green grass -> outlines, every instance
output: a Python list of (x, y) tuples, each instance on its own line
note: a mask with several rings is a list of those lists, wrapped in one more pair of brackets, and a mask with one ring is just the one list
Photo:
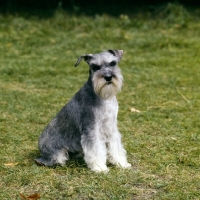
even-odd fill
[[(59, 9), (50, 17), (39, 18), (35, 16), (27, 16), (23, 14), (0, 14), (0, 21), (0, 151), (0, 199), (20, 199), (19, 192), (27, 196), (36, 192), (40, 194), (42, 199), (130, 199), (160, 199), (187, 199), (196, 200), (200, 198), (200, 81), (200, 33), (199, 10), (190, 12), (179, 4), (170, 4), (153, 12), (149, 12), (133, 14), (122, 14), (114, 17), (108, 14), (97, 15), (71, 14)], [(123, 136), (123, 142), (128, 154), (128, 159), (132, 166), (132, 170), (121, 170), (111, 165), (109, 174), (97, 174), (89, 170), (83, 161), (71, 160), (63, 167), (49, 168), (37, 166), (33, 160), (40, 155), (37, 145), (38, 136), (47, 124), (83, 84), (87, 80), (88, 68), (84, 62), (77, 68), (73, 67), (78, 57), (83, 54), (99, 52), (108, 49), (124, 49), (124, 56), (120, 64), (124, 77), (124, 85), (122, 91), (118, 96), (119, 106), (119, 128)], [(140, 113), (130, 112), (131, 108), (139, 109)], [(12, 166), (6, 166), (9, 162)]]

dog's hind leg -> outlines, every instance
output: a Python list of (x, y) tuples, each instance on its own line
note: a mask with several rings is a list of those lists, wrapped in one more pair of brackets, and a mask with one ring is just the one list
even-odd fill
[(69, 156), (68, 157), (68, 153), (67, 150), (63, 148), (63, 149), (58, 151), (53, 154), (49, 155), (50, 154), (43, 154), (42, 157), (35, 159), (36, 163), (38, 163), (40, 165), (48, 166), (52, 166), (57, 165), (55, 164), (61, 165), (63, 166), (66, 162), (67, 161)]

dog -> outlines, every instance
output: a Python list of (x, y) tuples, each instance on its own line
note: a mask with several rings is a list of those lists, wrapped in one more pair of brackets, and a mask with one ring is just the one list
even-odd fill
[(53, 166), (57, 164), (64, 165), (69, 158), (69, 153), (74, 153), (79, 155), (83, 155), (84, 160), (89, 168), (93, 171), (98, 172), (108, 172), (108, 168), (106, 164), (107, 159), (112, 164), (116, 165), (122, 168), (130, 168), (131, 164), (127, 162), (126, 150), (124, 148), (121, 141), (121, 135), (117, 127), (118, 101), (117, 103), (116, 95), (121, 89), (123, 81), (123, 77), (120, 69), (118, 65), (123, 55), (123, 50), (109, 50), (95, 54), (86, 54), (79, 57), (75, 65), (76, 68), (83, 58), (89, 66), (89, 76), (87, 81), (84, 85), (64, 107), (60, 111), (56, 116), (46, 127), (39, 138), (38, 145), (41, 153), (41, 157), (35, 160), (38, 164), (48, 166)]

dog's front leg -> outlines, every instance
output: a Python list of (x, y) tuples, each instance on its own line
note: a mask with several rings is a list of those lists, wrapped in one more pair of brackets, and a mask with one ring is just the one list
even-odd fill
[(117, 127), (114, 127), (112, 131), (113, 131), (111, 135), (110, 133), (109, 143), (108, 141), (108, 158), (111, 163), (123, 168), (130, 168), (131, 166), (131, 164), (127, 162), (126, 151), (123, 146), (121, 140), (121, 136), (120, 132), (119, 132)]
[(84, 155), (84, 159), (87, 165), (92, 171), (101, 172), (108, 172), (109, 170), (106, 165), (106, 147), (105, 143), (101, 140), (100, 136), (99, 131), (97, 128), (96, 130), (92, 130), (88, 131), (82, 135), (81, 142), (82, 147)]

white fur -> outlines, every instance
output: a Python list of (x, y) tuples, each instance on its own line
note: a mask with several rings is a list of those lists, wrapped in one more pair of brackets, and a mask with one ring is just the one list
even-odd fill
[[(89, 137), (83, 136), (81, 142), (83, 150), (85, 156), (84, 157), (85, 161), (90, 169), (94, 171), (101, 172), (107, 172), (108, 170), (106, 163), (107, 158), (112, 163), (123, 168), (126, 168), (131, 166), (127, 161), (126, 152), (121, 143), (121, 136), (118, 130), (117, 125), (117, 120), (118, 104), (115, 96), (112, 98), (104, 101), (104, 105), (100, 109), (96, 109), (95, 116), (95, 130), (90, 131)], [(106, 147), (107, 144), (107, 149)]]
[(92, 81), (93, 81), (93, 85), (95, 93), (99, 95), (101, 98), (105, 100), (114, 96), (120, 91), (123, 83), (123, 76), (122, 76), (119, 68), (116, 68), (115, 71), (116, 76), (113, 77), (111, 83), (107, 84), (109, 83), (103, 78), (105, 77), (100, 77), (103, 75), (96, 73), (98, 74), (94, 74)]
[(94, 63), (95, 64), (99, 65), (100, 66), (104, 63), (102, 62), (109, 63), (113, 61), (117, 61), (116, 62), (118, 61), (117, 57), (107, 52), (103, 52), (99, 54), (95, 54), (95, 59), (92, 59), (92, 62), (90, 64)]
[(54, 155), (54, 157), (56, 161), (56, 163), (60, 164), (61, 165), (65, 165), (65, 164), (68, 159), (66, 155), (67, 153), (66, 149), (63, 149), (59, 151), (59, 153), (58, 151), (56, 155)]

